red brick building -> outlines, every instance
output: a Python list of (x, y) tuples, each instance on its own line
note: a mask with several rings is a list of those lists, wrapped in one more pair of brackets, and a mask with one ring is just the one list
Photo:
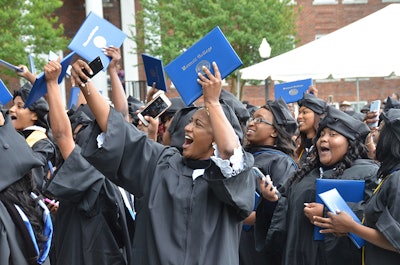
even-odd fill
[[(300, 9), (297, 24), (297, 38), (299, 41), (297, 47), (314, 40), (320, 36), (330, 33), (338, 29), (372, 13), (394, 2), (400, 2), (400, 0), (296, 0), (295, 5)], [(383, 99), (395, 92), (400, 92), (400, 79), (392, 78), (368, 78), (370, 79), (359, 79), (359, 97), (361, 101), (370, 101), (376, 99)], [(331, 81), (323, 80), (316, 80), (316, 85), (319, 91), (319, 97), (328, 100), (328, 97), (332, 97), (334, 102), (349, 101), (356, 101), (356, 84), (355, 80), (350, 81), (338, 80)], [(85, 0), (70, 0), (64, 2), (63, 6), (54, 13), (60, 18), (60, 22), (64, 25), (66, 37), (72, 38), (85, 18)], [(121, 29), (122, 25), (121, 18), (121, 0), (103, 0), (103, 17)], [(144, 83), (145, 77), (144, 72), (140, 64), (140, 58), (135, 58), (134, 61), (139, 62), (139, 67), (136, 65), (134, 77), (129, 77), (130, 71), (126, 71), (127, 76), (126, 81), (131, 85), (131, 89), (136, 91), (136, 96), (139, 93), (142, 98), (146, 87)], [(265, 96), (264, 83), (257, 86), (245, 86), (242, 100), (245, 100), (254, 105), (262, 105), (265, 101)], [(131, 2), (134, 10), (122, 10), (129, 13), (139, 9), (138, 1), (132, 0), (123, 0)], [(177, 96), (178, 94), (176, 90), (172, 88), (168, 92), (170, 96)], [(131, 58), (123, 58), (125, 65), (132, 65)], [(272, 84), (267, 98), (274, 98)]]

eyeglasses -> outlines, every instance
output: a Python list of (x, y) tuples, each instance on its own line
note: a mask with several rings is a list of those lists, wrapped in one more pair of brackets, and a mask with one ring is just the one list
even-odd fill
[(258, 124), (262, 123), (272, 126), (274, 125), (270, 122), (262, 118), (253, 118), (253, 117), (249, 119), (246, 124), (248, 126), (250, 122), (253, 122), (254, 124)]

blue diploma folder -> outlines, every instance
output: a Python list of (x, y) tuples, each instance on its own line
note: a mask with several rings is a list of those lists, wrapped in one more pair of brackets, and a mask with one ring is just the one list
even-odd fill
[[(29, 107), (32, 104), (41, 97), (45, 95), (47, 92), (47, 86), (44, 74), (45, 73), (41, 73), (36, 80), (25, 103), (25, 108)], [(60, 65), (61, 63), (62, 69), (60, 75), (58, 79), (58, 83), (61, 83), (66, 73), (67, 69), (71, 62), (73, 57), (75, 54), (75, 52), (72, 52), (69, 54), (61, 60)]]
[[(353, 219), (355, 221), (360, 224), (361, 224), (361, 222), (344, 200), (336, 189), (332, 189), (323, 193), (319, 194), (319, 196), (323, 201), (330, 211), (335, 214), (339, 210), (345, 212), (350, 215)], [(363, 239), (352, 233), (349, 233), (348, 235), (355, 245), (359, 248), (360, 248), (366, 243)]]
[(74, 51), (84, 59), (90, 62), (100, 55), (104, 67), (103, 71), (105, 72), (111, 60), (111, 58), (105, 55), (102, 49), (110, 46), (119, 47), (121, 46), (127, 35), (108, 21), (98, 16), (91, 11), (83, 23), (68, 46), (68, 48)]
[(159, 59), (154, 57), (147, 54), (142, 54), (142, 58), (146, 75), (147, 83), (150, 87), (155, 83), (157, 89), (162, 90), (166, 92), (167, 90), (164, 72), (162, 61)]
[(186, 105), (190, 105), (202, 95), (202, 88), (197, 81), (199, 72), (203, 74), (202, 66), (206, 66), (214, 74), (212, 62), (216, 62), (223, 79), (243, 64), (242, 62), (218, 26), (217, 26), (182, 54), (168, 64), (165, 68), (166, 73), (172, 81)]
[(275, 99), (279, 99), (281, 96), (283, 99), (286, 103), (291, 103), (296, 102), (302, 98), (303, 98), (303, 95), (312, 84), (312, 79), (303, 79), (305, 80), (300, 80), (296, 81), (283, 83), (279, 84), (275, 84), (274, 87)]
[[(346, 202), (352, 202), (356, 203), (361, 201), (364, 199), (364, 195), (365, 181), (363, 180), (358, 180), (336, 179), (316, 179), (316, 198), (315, 202), (320, 203), (324, 203), (318, 195), (319, 194), (335, 188), (337, 189), (339, 193)], [(320, 227), (314, 226), (314, 240), (324, 240), (324, 234), (319, 233)]]
[[(258, 203), (258, 201), (260, 197), (259, 193), (256, 190), (255, 193), (255, 201), (253, 210), (256, 210)], [(242, 227), (243, 230), (248, 231), (251, 229), (252, 225), (248, 225), (244, 224)]]
[(12, 100), (13, 96), (12, 95), (1, 79), (0, 80), (0, 104), (4, 105), (8, 103), (8, 102)]
[(0, 64), (10, 69), (10, 70), (19, 71), (17, 72), (22, 72), (23, 70), (23, 69), (16, 66), (8, 62), (1, 59), (0, 60)]

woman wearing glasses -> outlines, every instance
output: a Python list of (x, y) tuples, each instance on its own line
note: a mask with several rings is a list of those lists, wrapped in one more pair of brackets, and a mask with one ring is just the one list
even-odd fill
[[(295, 145), (292, 138), (297, 128), (297, 124), (285, 102), (282, 99), (274, 101), (270, 100), (263, 106), (256, 110), (247, 123), (247, 127), (246, 138), (247, 142), (246, 151), (252, 153), (255, 159), (254, 166), (259, 168), (265, 176), (269, 174), (275, 186), (279, 189), (286, 181), (297, 169), (297, 165), (294, 159)], [(280, 264), (280, 257), (274, 254), (273, 247), (265, 245), (265, 238), (271, 217), (275, 207), (275, 203), (263, 199), (261, 193), (257, 192), (260, 196), (259, 202), (255, 211), (246, 219), (245, 223), (249, 225), (255, 224), (255, 234), (252, 226), (248, 226), (242, 232), (240, 250), (240, 258), (241, 264), (265, 264), (266, 260), (272, 264)]]

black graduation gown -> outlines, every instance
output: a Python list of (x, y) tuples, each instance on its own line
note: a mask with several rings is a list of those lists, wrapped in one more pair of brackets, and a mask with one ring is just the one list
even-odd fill
[(32, 174), (36, 185), (39, 190), (42, 191), (45, 184), (45, 179), (49, 170), (48, 161), (50, 161), (54, 167), (56, 166), (59, 160), (58, 155), (58, 151), (56, 146), (46, 135), (46, 138), (41, 138), (35, 139), (36, 137), (31, 136), (36, 132), (33, 130), (25, 130), (20, 133), (27, 139), (27, 141), (37, 158), (41, 161), (44, 166), (32, 169)]
[[(274, 213), (271, 225), (267, 235), (267, 242), (278, 249), (283, 247), (283, 259), (282, 264), (289, 265), (317, 265), (332, 264), (349, 265), (360, 264), (361, 260), (361, 252), (348, 237), (336, 237), (332, 235), (326, 235), (324, 241), (316, 241), (313, 239), (314, 227), (309, 220), (304, 214), (304, 203), (309, 202), (314, 202), (316, 194), (315, 189), (315, 180), (320, 177), (319, 169), (314, 169), (299, 182), (294, 182), (282, 196), (278, 201), (278, 204)], [(375, 162), (365, 159), (359, 159), (354, 162), (353, 166), (345, 170), (339, 179), (348, 179), (365, 180), (364, 202), (368, 200), (377, 184), (376, 177), (378, 166)], [(364, 206), (363, 202), (349, 205), (361, 220)], [(323, 174), (323, 178), (330, 178), (333, 170), (326, 170)]]
[(368, 242), (366, 242), (365, 251), (365, 264), (368, 265), (382, 264), (389, 265), (396, 265), (400, 264), (400, 182), (400, 163), (391, 175), (386, 178), (378, 190), (367, 203), (365, 210), (365, 225), (379, 230), (385, 237), (398, 251), (394, 252), (383, 249)]
[[(127, 218), (123, 201), (117, 186), (108, 180), (82, 157), (80, 147), (76, 145), (75, 149), (61, 167), (56, 171), (55, 175), (48, 184), (46, 191), (59, 199), (60, 205), (56, 215), (54, 227), (54, 256), (57, 265), (64, 264), (84, 265), (91, 264), (97, 265), (122, 264), (133, 264), (131, 241), (127, 226)], [(133, 226), (133, 219), (128, 224)]]
[(148, 139), (146, 135), (139, 131), (132, 125), (125, 122), (120, 114), (112, 109), (108, 118), (108, 128), (102, 148), (97, 147), (96, 137), (100, 132), (99, 128), (95, 128), (89, 142), (83, 148), (83, 155), (108, 178), (134, 195), (139, 206), (136, 210), (136, 226), (134, 242), (134, 252), (135, 264), (147, 265), (168, 264), (174, 265), (207, 264), (223, 264), (238, 265), (238, 256), (239, 238), (243, 219), (247, 217), (253, 209), (255, 182), (250, 178), (249, 169), (254, 164), (251, 154), (245, 153), (246, 170), (232, 178), (225, 178), (218, 167), (212, 161), (203, 175), (193, 180), (192, 176), (193, 170), (184, 163), (184, 159), (176, 148), (167, 147)]
[[(240, 250), (240, 258), (241, 264), (279, 264), (281, 259), (280, 257), (281, 252), (277, 253), (273, 251), (273, 248), (265, 245), (265, 238), (276, 204), (275, 202), (270, 202), (264, 199), (261, 195), (256, 210), (256, 219), (255, 226), (248, 230), (243, 230), (241, 235)], [(297, 167), (296, 162), (288, 155), (270, 146), (252, 146), (245, 149), (253, 154), (255, 160), (254, 165), (260, 169), (265, 175), (269, 174), (274, 184), (278, 189), (283, 186), (287, 179), (296, 171)]]

